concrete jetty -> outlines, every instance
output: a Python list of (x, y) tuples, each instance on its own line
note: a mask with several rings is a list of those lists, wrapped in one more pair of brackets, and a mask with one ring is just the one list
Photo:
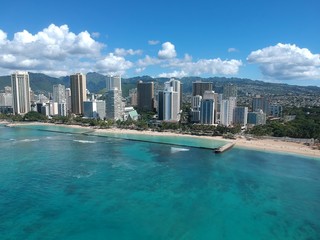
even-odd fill
[(217, 153), (222, 153), (232, 148), (235, 144), (235, 142), (232, 142), (228, 143), (220, 147), (215, 149), (214, 152)]

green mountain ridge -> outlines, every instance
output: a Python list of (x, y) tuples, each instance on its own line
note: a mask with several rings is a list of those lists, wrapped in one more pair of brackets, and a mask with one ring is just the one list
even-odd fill
[[(293, 94), (315, 94), (319, 95), (320, 91), (320, 87), (312, 86), (305, 86), (291, 85), (283, 83), (275, 83), (265, 82), (258, 80), (254, 80), (243, 78), (239, 78), (213, 77), (205, 78), (194, 76), (190, 77), (185, 77), (180, 79), (183, 84), (183, 93), (190, 93), (192, 90), (192, 82), (197, 81), (213, 82), (214, 90), (218, 93), (222, 91), (223, 85), (230, 83), (238, 85), (239, 94), (249, 94), (247, 93), (259, 94), (284, 95), (292, 93)], [(67, 76), (56, 78), (40, 73), (35, 73), (29, 72), (30, 84), (32, 90), (36, 93), (45, 93), (52, 92), (53, 85), (58, 84), (63, 84), (67, 87), (70, 87), (70, 83), (69, 76)], [(169, 78), (153, 78), (149, 76), (137, 76), (135, 77), (122, 79), (122, 86), (123, 96), (128, 96), (129, 90), (136, 87), (136, 83), (140, 80), (147, 82), (154, 81), (160, 85), (169, 80)], [(87, 73), (87, 89), (91, 92), (96, 93), (100, 92), (105, 88), (107, 76), (95, 72)], [(0, 76), (0, 91), (3, 91), (5, 86), (11, 86), (11, 81), (10, 76)]]

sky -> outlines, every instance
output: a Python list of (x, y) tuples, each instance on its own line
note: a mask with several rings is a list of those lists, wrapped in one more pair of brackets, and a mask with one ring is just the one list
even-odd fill
[(36, 0), (11, 0), (1, 2), (0, 27), (0, 75), (8, 75), (15, 71), (41, 72), (55, 77), (68, 75), (78, 72), (96, 72), (106, 75), (121, 75), (125, 77), (148, 75), (154, 77), (183, 77), (192, 76), (211, 77), (215, 76), (247, 78), (269, 82), (278, 82), (291, 84), (320, 86), (320, 20), (319, 16), (320, 0), (293, 0), (289, 1), (269, 0), (188, 0), (163, 0), (159, 1), (147, 0), (93, 0), (89, 1), (61, 0), (50, 1)]

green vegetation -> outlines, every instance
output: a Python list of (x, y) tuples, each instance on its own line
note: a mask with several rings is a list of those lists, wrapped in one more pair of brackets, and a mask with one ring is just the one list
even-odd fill
[(320, 107), (314, 107), (312, 108), (294, 108), (286, 109), (285, 112), (287, 114), (294, 115), (297, 117), (293, 120), (288, 122), (281, 121), (283, 120), (278, 121), (274, 121), (268, 122), (266, 125), (256, 126), (248, 132), (257, 136), (262, 136), (266, 135), (278, 137), (306, 138), (320, 139)]

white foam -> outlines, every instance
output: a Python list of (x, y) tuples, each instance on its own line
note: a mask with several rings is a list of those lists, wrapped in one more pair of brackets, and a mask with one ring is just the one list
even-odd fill
[(188, 151), (191, 149), (183, 148), (171, 147), (171, 153), (183, 152)]
[(81, 143), (90, 143), (91, 144), (96, 143), (96, 141), (82, 140), (73, 140), (73, 141)]
[(20, 140), (20, 142), (32, 142), (39, 141), (39, 139), (22, 139), (24, 140)]

